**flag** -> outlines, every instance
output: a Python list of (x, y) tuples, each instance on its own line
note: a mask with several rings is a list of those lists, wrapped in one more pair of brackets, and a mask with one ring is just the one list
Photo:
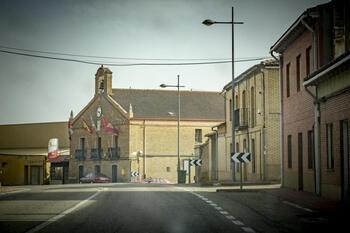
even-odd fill
[(97, 130), (96, 131), (96, 126), (91, 115), (90, 114), (91, 127), (92, 125), (91, 129), (92, 133), (96, 132)]
[(102, 124), (105, 131), (105, 132), (110, 133), (115, 135), (119, 135), (119, 130), (116, 128), (111, 124), (106, 116), (103, 116), (102, 119)]
[(83, 124), (83, 128), (91, 134), (92, 134), (92, 130), (91, 129), (88, 125), (84, 119), (83, 118), (82, 126)]
[(72, 123), (73, 119), (73, 111), (71, 111), (70, 117), (68, 121), (68, 129), (69, 139), (70, 141), (73, 133), (73, 127)]

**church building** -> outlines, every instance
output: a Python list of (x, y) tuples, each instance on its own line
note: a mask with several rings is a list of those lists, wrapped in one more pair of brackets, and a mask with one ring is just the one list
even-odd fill
[[(122, 182), (139, 181), (146, 178), (152, 178), (173, 183), (177, 183), (178, 157), (177, 151), (178, 147), (177, 141), (178, 127), (177, 122), (178, 94), (177, 90), (116, 89), (112, 89), (112, 73), (110, 69), (100, 66), (95, 76), (95, 94), (91, 101), (75, 116), (70, 118), (70, 147), (69, 176), (70, 182), (78, 182), (81, 177), (90, 172), (102, 173), (110, 177), (112, 182)], [(204, 136), (211, 131), (212, 127), (223, 122), (225, 118), (224, 97), (218, 92), (190, 91), (180, 91), (181, 115), (179, 128), (180, 170), (188, 170), (188, 159), (195, 159), (194, 150), (195, 144), (202, 143)], [(188, 179), (193, 180), (195, 175), (193, 171)]]

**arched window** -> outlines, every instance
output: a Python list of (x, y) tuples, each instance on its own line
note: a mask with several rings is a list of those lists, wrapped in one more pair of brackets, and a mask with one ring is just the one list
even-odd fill
[(251, 120), (251, 124), (253, 128), (255, 125), (255, 116), (256, 118), (255, 114), (256, 116), (255, 111), (255, 91), (254, 87), (251, 87), (251, 91), (250, 106), (251, 112), (250, 110), (251, 116), (250, 115)]

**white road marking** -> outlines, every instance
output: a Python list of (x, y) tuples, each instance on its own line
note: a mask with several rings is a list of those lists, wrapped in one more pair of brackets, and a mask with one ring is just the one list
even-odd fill
[[(249, 233), (255, 233), (255, 232), (252, 228), (244, 226), (244, 224), (242, 221), (236, 220), (236, 218), (228, 213), (228, 212), (223, 210), (223, 208), (222, 208), (207, 198), (204, 197), (199, 194), (198, 194), (194, 192), (190, 192), (194, 195), (201, 199), (207, 203), (212, 206), (222, 214), (229, 220), (230, 220), (236, 225), (241, 226), (241, 229), (246, 232)], [(309, 211), (313, 212), (309, 209), (308, 209), (298, 206), (298, 207), (308, 211)], [(291, 204), (296, 207), (297, 205), (292, 203), (284, 202), (287, 204)]]
[(220, 213), (224, 215), (228, 215), (229, 213), (226, 211), (220, 211)]
[(233, 220), (232, 222), (237, 225), (244, 225), (241, 221), (237, 220)]
[(292, 206), (296, 208), (301, 209), (308, 212), (312, 213), (313, 211), (311, 209), (305, 208), (297, 204), (287, 201), (284, 201), (282, 202), (288, 205)]
[(102, 190), (99, 189), (98, 191), (86, 199), (80, 202), (74, 206), (68, 209), (53, 217), (40, 224), (25, 233), (34, 233), (39, 231), (47, 226), (52, 223), (71, 213), (84, 205), (90, 200), (92, 199), (101, 193)]
[(252, 228), (248, 227), (242, 227), (240, 228), (246, 232), (251, 233), (255, 233), (255, 232)]

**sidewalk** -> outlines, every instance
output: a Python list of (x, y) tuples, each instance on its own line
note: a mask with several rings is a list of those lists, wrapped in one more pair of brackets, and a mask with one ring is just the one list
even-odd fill
[(21, 192), (29, 190), (29, 189), (22, 186), (0, 186), (0, 196), (2, 195), (14, 193)]
[(293, 189), (283, 188), (279, 188), (281, 189), (277, 189), (263, 190), (263, 191), (268, 194), (273, 195), (279, 198), (280, 200), (285, 201), (299, 205), (303, 207), (311, 209), (317, 211), (333, 211), (337, 210), (340, 206), (341, 204), (340, 202), (320, 197), (312, 193), (305, 192), (292, 190)]

